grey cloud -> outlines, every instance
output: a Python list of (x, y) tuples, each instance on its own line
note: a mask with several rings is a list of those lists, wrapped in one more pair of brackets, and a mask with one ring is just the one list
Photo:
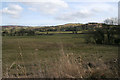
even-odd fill
[(57, 12), (61, 9), (67, 8), (68, 6), (68, 4), (62, 0), (54, 0), (56, 1), (52, 0), (46, 0), (48, 1), (41, 0), (41, 2), (35, 3), (28, 3), (30, 2), (26, 3), (28, 6), (30, 10), (34, 11), (38, 11), (44, 14), (56, 14), (56, 12)]
[(65, 13), (61, 15), (56, 17), (57, 20), (68, 20), (68, 21), (81, 19), (85, 18), (89, 18), (90, 17), (94, 14), (89, 11), (79, 11), (77, 12), (71, 12)]

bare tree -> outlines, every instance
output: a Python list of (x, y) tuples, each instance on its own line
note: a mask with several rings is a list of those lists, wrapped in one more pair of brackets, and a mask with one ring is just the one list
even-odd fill
[(118, 23), (118, 18), (108, 18), (104, 20), (104, 23), (110, 25), (117, 25)]

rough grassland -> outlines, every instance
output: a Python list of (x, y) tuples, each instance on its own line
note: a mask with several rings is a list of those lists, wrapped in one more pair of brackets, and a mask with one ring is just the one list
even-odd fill
[[(65, 56), (66, 55), (71, 55), (71, 54), (75, 56), (74, 58), (79, 58), (79, 56), (87, 63), (94, 62), (100, 59), (105, 63), (116, 60), (118, 55), (118, 48), (117, 46), (107, 45), (86, 44), (84, 40), (84, 36), (87, 34), (57, 34), (55, 35), (49, 35), (31, 36), (15, 36), (11, 37), (7, 36), (8, 37), (3, 37), (2, 47), (3, 53), (3, 77), (24, 77), (28, 76), (33, 77), (37, 76), (38, 77), (43, 77), (44, 76), (39, 73), (41, 72), (41, 68), (45, 73), (45, 68), (49, 66), (51, 66), (49, 65), (57, 62), (55, 61), (59, 61), (59, 58), (63, 52)], [(51, 77), (47, 75), (49, 74), (45, 75), (44, 74), (45, 78), (46, 76)], [(56, 74), (55, 76), (57, 77)], [(73, 76), (68, 76), (71, 77)], [(62, 53), (61, 51), (62, 49)], [(58, 65), (60, 65), (59, 63)], [(94, 65), (93, 63), (92, 65)], [(59, 75), (58, 77), (60, 77)], [(62, 77), (64, 77), (63, 75)], [(53, 76), (54, 78), (54, 75)]]

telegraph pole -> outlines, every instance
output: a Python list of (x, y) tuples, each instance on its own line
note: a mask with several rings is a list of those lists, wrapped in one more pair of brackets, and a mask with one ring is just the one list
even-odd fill
[(120, 0), (118, 3), (118, 25), (120, 25)]

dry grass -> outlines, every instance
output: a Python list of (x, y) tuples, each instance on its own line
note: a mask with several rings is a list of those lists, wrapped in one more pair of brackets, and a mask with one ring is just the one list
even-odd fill
[[(47, 60), (43, 62), (44, 61), (39, 61), (41, 62), (37, 64), (32, 66), (31, 69), (32, 72), (31, 73), (27, 72), (26, 68), (23, 62), (21, 65), (21, 63), (13, 62), (10, 67), (7, 68), (6, 72), (5, 77), (9, 78), (13, 78), (15, 77), (20, 78), (24, 78), (26, 77), (31, 78), (35, 77), (36, 78), (110, 78), (117, 77), (117, 73), (116, 74), (111, 70), (110, 69), (108, 65), (107, 65), (100, 59), (97, 61), (91, 62), (87, 61), (89, 62), (84, 62), (80, 56), (76, 56), (71, 53), (72, 54), (61, 54), (60, 58), (52, 63), (51, 61), (47, 61)], [(16, 71), (17, 72), (12, 75), (11, 76), (12, 71), (12, 67), (13, 69), (15, 66)], [(40, 64), (44, 64), (44, 68), (41, 68)], [(117, 71), (117, 70), (115, 71), (116, 73)], [(36, 69), (37, 67), (37, 71)]]
[[(49, 67), (46, 68), (47, 72), (46, 71), (47, 75), (44, 77), (53, 78), (110, 78), (117, 77), (118, 74), (116, 72), (116, 74), (111, 70), (110, 70), (109, 66), (105, 64), (103, 60), (99, 58), (100, 59), (96, 59), (96, 61), (91, 62), (87, 61), (89, 62), (83, 61), (83, 60), (81, 56), (74, 55), (73, 53), (65, 54), (63, 48), (63, 46), (61, 46), (61, 53), (62, 53), (58, 61), (57, 61), (53, 64), (49, 64), (49, 65), (53, 66), (49, 68)], [(118, 70), (114, 71), (117, 72), (117, 71)]]
[[(39, 47), (34, 44), (35, 43), (29, 43), (33, 45), (30, 46), (28, 47), (37, 46), (32, 48), (34, 48), (32, 55), (28, 55), (26, 56), (35, 61), (30, 63), (26, 62), (25, 59), (26, 58), (23, 49), (23, 42), (22, 44), (19, 40), (18, 43), (18, 52), (17, 56), (13, 56), (16, 57), (15, 61), (10, 64), (12, 65), (6, 65), (6, 69), (4, 73), (3, 72), (3, 77), (6, 78), (114, 78), (118, 77), (117, 71), (116, 67), (113, 66), (111, 70), (111, 65), (105, 62), (100, 58), (93, 56), (91, 57), (94, 57), (94, 60), (88, 61), (89, 60), (84, 60), (82, 56), (78, 56), (77, 54), (72, 53), (68, 53), (64, 51), (63, 43), (61, 41), (57, 46), (51, 45), (55, 47), (59, 46), (59, 52), (56, 57), (58, 56), (59, 57), (53, 60), (48, 59), (43, 60), (37, 59), (39, 58), (38, 55), (39, 55), (38, 52)], [(47, 46), (43, 46), (43, 48), (47, 49), (49, 49), (47, 48), (52, 46), (45, 47)], [(48, 52), (47, 54), (49, 54)], [(115, 63), (117, 63), (116, 61)]]

